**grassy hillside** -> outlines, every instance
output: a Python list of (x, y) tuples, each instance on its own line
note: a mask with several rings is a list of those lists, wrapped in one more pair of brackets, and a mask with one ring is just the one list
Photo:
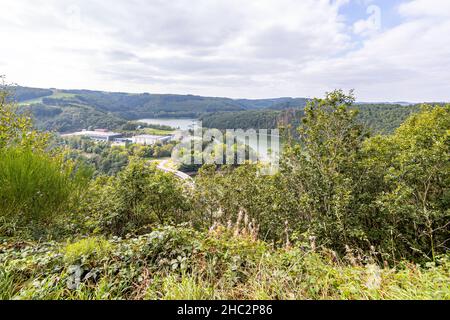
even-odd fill
[(15, 100), (19, 102), (25, 102), (27, 101), (31, 103), (35, 102), (39, 102), (44, 97), (53, 95), (54, 91), (55, 90), (47, 89), (32, 88), (22, 87), (9, 87), (10, 90), (12, 95), (10, 96), (10, 100)]

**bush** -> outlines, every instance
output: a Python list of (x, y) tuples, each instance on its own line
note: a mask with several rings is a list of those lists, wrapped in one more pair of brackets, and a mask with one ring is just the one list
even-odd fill
[(379, 136), (366, 140), (364, 146), (364, 157), (362, 164), (366, 173), (366, 193), (370, 194), (372, 203), (366, 207), (366, 219), (371, 225), (364, 226), (372, 243), (386, 252), (390, 252), (393, 259), (435, 260), (436, 256), (449, 250), (446, 244), (450, 237), (450, 106), (424, 106), (421, 112), (412, 116), (391, 136)]
[(185, 222), (188, 218), (182, 214), (186, 211), (187, 202), (181, 185), (174, 176), (156, 169), (155, 164), (151, 165), (142, 160), (132, 159), (127, 167), (115, 177), (100, 177), (92, 182), (80, 206), (81, 217), (86, 217), (88, 229), (107, 234), (112, 234), (122, 236), (129, 233), (140, 234), (147, 232), (157, 225)]
[(83, 239), (73, 243), (69, 244), (63, 249), (64, 259), (67, 263), (71, 264), (83, 259), (87, 259), (91, 258), (100, 259), (108, 254), (111, 250), (111, 246), (109, 242), (102, 238), (94, 237)]
[(285, 220), (295, 221), (297, 217), (288, 218), (291, 214), (292, 202), (289, 191), (283, 185), (279, 175), (271, 176), (258, 174), (260, 168), (255, 165), (243, 165), (236, 168), (225, 166), (218, 171), (214, 165), (207, 166), (204, 164), (195, 180), (195, 186), (192, 190), (190, 198), (192, 203), (194, 213), (191, 218), (195, 225), (201, 228), (209, 228), (218, 222), (225, 225), (230, 221), (235, 222), (237, 218), (236, 213), (242, 210), (247, 216), (248, 221), (259, 227), (259, 232), (266, 241), (275, 241), (279, 243), (285, 243)]

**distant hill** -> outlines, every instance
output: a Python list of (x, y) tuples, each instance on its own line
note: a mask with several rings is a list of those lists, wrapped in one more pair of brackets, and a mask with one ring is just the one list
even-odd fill
[(187, 117), (198, 116), (203, 113), (251, 110), (260, 109), (273, 109), (278, 110), (290, 108), (298, 108), (303, 107), (308, 100), (304, 98), (291, 98), (259, 99), (235, 99), (215, 97), (206, 97), (191, 95), (159, 94), (150, 94), (148, 93), (136, 94), (117, 92), (106, 92), (86, 90), (72, 90), (44, 89), (21, 87), (14, 87), (15, 98), (21, 105), (28, 105), (40, 103), (49, 106), (65, 106), (71, 104), (75, 104), (91, 106), (99, 110), (116, 113), (125, 119), (134, 120), (143, 117), (163, 117), (168, 116)]
[(304, 98), (287, 98), (265, 99), (235, 99), (215, 97), (206, 97), (191, 95), (157, 94), (142, 93), (138, 94), (84, 90), (69, 90), (30, 88), (18, 86), (12, 88), (14, 98), (19, 104), (23, 110), (31, 111), (35, 118), (36, 126), (41, 129), (64, 131), (76, 130), (90, 126), (114, 127), (118, 124), (127, 121), (153, 117), (188, 117), (197, 118), (203, 115), (218, 112), (230, 112), (267, 109), (280, 110), (291, 108), (303, 108), (308, 100)]
[[(191, 95), (159, 94), (134, 94), (118, 92), (107, 92), (87, 90), (70, 90), (33, 88), (17, 86), (11, 88), (14, 93), (13, 97), (19, 104), (22, 110), (33, 113), (36, 128), (63, 132), (72, 131), (90, 127), (101, 127), (111, 129), (117, 128), (129, 121), (145, 118), (171, 117), (178, 118), (186, 117), (193, 118), (201, 118), (205, 127), (224, 129), (275, 128), (280, 124), (289, 123), (295, 125), (300, 123), (299, 118), (308, 100), (307, 98), (292, 98), (288, 97), (269, 99), (235, 99), (216, 97), (206, 97)], [(419, 110), (419, 106), (407, 102), (395, 103), (369, 103), (359, 102), (355, 106), (359, 111), (359, 120), (377, 133), (390, 133), (402, 123), (410, 114)]]

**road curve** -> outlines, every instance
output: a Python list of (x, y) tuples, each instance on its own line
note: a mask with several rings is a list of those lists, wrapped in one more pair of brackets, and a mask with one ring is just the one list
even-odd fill
[(163, 160), (158, 163), (157, 168), (165, 172), (174, 174), (177, 177), (181, 179), (186, 181), (193, 182), (193, 180), (190, 176), (183, 172), (167, 167), (167, 164), (169, 160)]

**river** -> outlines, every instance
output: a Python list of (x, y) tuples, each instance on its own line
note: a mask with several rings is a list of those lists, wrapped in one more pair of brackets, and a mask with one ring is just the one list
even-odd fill
[(179, 118), (149, 118), (145, 119), (141, 119), (137, 121), (149, 124), (156, 124), (169, 126), (178, 129), (185, 130), (192, 129), (194, 124), (198, 121), (197, 119)]

